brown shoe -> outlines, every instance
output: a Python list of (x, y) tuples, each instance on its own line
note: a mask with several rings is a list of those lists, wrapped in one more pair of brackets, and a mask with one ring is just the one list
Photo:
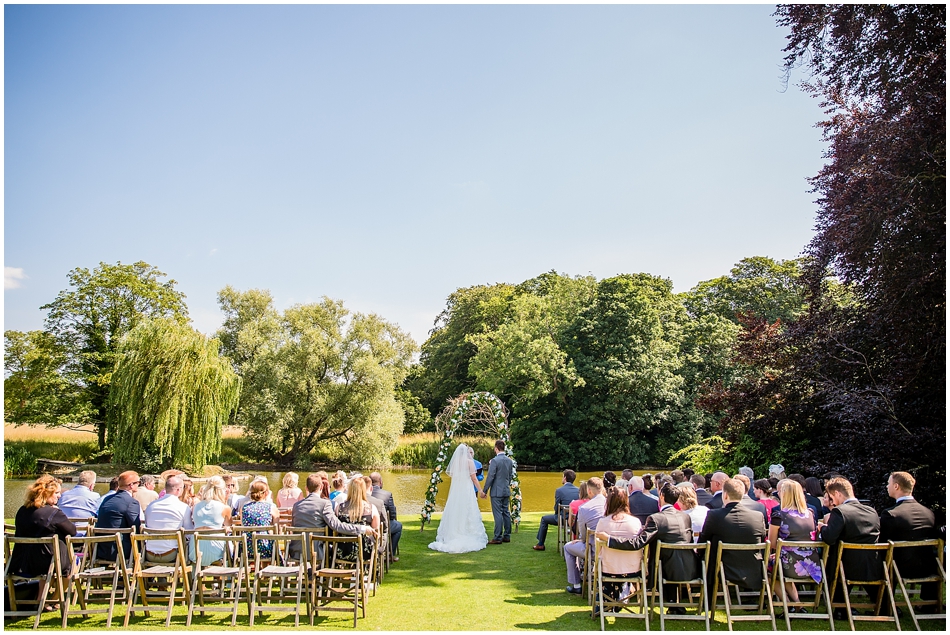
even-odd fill
[(493, 545), (497, 545), (502, 544), (502, 541), (500, 540), (492, 540), (488, 541), (488, 544)]
[(508, 543), (510, 542), (510, 538), (506, 537), (502, 539), (502, 542)]
[(533, 549), (537, 551), (544, 551), (545, 549), (545, 545), (541, 544), (537, 544), (533, 546)]

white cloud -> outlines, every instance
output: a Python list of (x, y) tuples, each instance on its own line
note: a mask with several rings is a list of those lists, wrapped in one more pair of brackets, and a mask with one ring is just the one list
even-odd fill
[(21, 287), (20, 280), (27, 278), (22, 268), (8, 267), (4, 266), (4, 289), (15, 289)]
[(209, 256), (214, 256), (218, 251), (218, 249), (216, 248), (212, 248), (210, 251)]

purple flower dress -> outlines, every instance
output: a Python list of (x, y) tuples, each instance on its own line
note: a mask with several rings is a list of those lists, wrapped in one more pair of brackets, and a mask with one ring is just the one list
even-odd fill
[[(770, 524), (779, 527), (778, 534), (779, 539), (791, 541), (813, 541), (812, 535), (815, 529), (815, 522), (810, 509), (803, 514), (794, 509), (776, 509), (772, 512)], [(783, 569), (783, 574), (787, 577), (810, 577), (816, 584), (822, 581), (822, 575), (820, 565), (820, 550), (808, 548), (783, 548), (780, 557)]]

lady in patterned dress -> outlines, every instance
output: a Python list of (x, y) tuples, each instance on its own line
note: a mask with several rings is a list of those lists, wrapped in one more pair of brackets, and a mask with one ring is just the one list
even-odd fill
[[(791, 541), (814, 541), (815, 521), (812, 512), (807, 506), (802, 488), (797, 482), (787, 479), (779, 483), (781, 505), (772, 510), (769, 532), (769, 539), (773, 552), (779, 539)], [(808, 548), (783, 548), (778, 557), (779, 563), (775, 566), (782, 566), (785, 577), (810, 577), (816, 584), (822, 581), (822, 575), (819, 563), (820, 550)], [(794, 583), (786, 582), (784, 587), (790, 601), (798, 603), (799, 597)], [(777, 587), (774, 590), (781, 600), (783, 588)], [(791, 606), (788, 611), (794, 612)]]
[[(241, 525), (246, 526), (264, 526), (277, 525), (279, 518), (279, 511), (276, 505), (270, 501), (270, 490), (266, 481), (256, 481), (251, 484), (248, 494), (250, 501), (244, 504), (241, 510)], [(258, 541), (257, 548), (262, 558), (267, 559), (273, 557), (273, 542), (269, 540)], [(249, 550), (251, 547), (251, 537), (249, 533), (247, 539)]]

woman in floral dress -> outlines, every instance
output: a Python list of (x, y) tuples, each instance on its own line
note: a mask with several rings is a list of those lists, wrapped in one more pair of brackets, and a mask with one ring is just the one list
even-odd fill
[[(276, 505), (269, 500), (270, 490), (266, 481), (256, 481), (251, 484), (248, 494), (250, 501), (244, 504), (241, 510), (241, 526), (268, 526), (277, 525), (279, 518), (279, 511)], [(269, 540), (263, 540), (258, 542), (257, 548), (262, 559), (270, 559), (273, 555), (273, 542)], [(253, 555), (253, 550), (251, 546), (251, 535), (247, 533), (247, 545)]]
[[(790, 541), (813, 541), (816, 522), (811, 511), (807, 506), (802, 488), (797, 482), (787, 479), (779, 482), (780, 508), (776, 508), (772, 511), (769, 531), (769, 539), (773, 552), (779, 539)], [(809, 577), (816, 583), (820, 583), (822, 579), (820, 564), (820, 550), (809, 548), (783, 548), (778, 557), (785, 577)], [(786, 582), (784, 587), (791, 602), (799, 602), (797, 590), (793, 582)], [(777, 586), (774, 590), (781, 600), (783, 590)], [(795, 612), (790, 606), (789, 611)]]

